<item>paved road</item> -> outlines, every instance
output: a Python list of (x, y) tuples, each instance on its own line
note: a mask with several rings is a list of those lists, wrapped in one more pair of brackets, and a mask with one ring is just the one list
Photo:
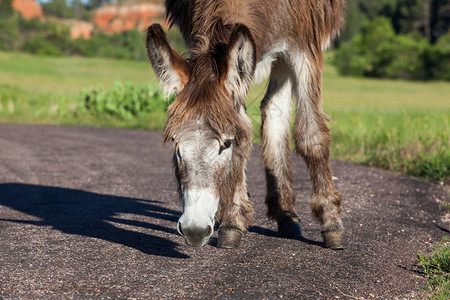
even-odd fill
[(170, 160), (170, 146), (162, 146), (161, 134), (156, 132), (92, 128), (14, 125), (0, 125), (0, 296), (13, 297), (40, 298), (68, 296), (78, 298), (104, 297), (213, 298), (335, 298), (358, 297), (371, 298), (418, 297), (416, 292), (425, 283), (416, 265), (416, 249), (430, 251), (433, 242), (449, 233), (450, 224), (444, 220), (437, 206), (447, 195), (442, 187), (388, 172), (341, 162), (333, 161), (334, 173), (339, 179), (337, 184), (345, 199), (343, 213), (350, 249), (338, 252), (322, 248), (319, 228), (310, 215), (307, 206), (311, 191), (305, 166), (299, 157), (295, 159), (295, 189), (298, 199), (297, 207), (302, 223), (304, 240), (291, 240), (277, 237), (275, 224), (265, 217), (264, 197), (265, 185), (259, 147), (255, 146), (248, 167), (249, 188), (255, 208), (255, 222), (243, 239), (241, 248), (237, 250), (222, 250), (210, 244), (198, 250), (187, 246), (176, 232), (175, 223), (180, 214)]

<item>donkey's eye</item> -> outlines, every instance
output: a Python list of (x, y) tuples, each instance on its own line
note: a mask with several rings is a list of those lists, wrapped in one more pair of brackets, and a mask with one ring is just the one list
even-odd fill
[(223, 148), (226, 149), (230, 147), (231, 145), (231, 140), (229, 139), (230, 140), (226, 140), (223, 145)]
[(221, 146), (219, 152), (219, 154), (221, 154), (223, 150), (227, 149), (231, 146), (232, 142), (230, 139), (228, 140), (226, 140)]
[(176, 152), (176, 156), (179, 163), (182, 163), (182, 159), (179, 149), (177, 149)]

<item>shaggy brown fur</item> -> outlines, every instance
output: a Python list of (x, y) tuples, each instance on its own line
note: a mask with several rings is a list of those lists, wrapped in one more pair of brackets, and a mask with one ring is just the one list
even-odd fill
[[(150, 27), (147, 42), (147, 52), (157, 75), (173, 84), (175, 90), (178, 94), (176, 101), (169, 107), (169, 114), (164, 131), (165, 140), (175, 137), (175, 144), (179, 133), (189, 127), (193, 120), (203, 120), (215, 133), (219, 139), (226, 134), (235, 136), (232, 169), (236, 172), (224, 181), (217, 175), (216, 184), (220, 186), (220, 213), (226, 226), (240, 228), (248, 226), (251, 207), (246, 196), (245, 177), (245, 165), (251, 146), (251, 130), (248, 120), (243, 114), (246, 94), (257, 63), (268, 57), (272, 59), (271, 79), (267, 94), (262, 103), (262, 145), (266, 170), (268, 215), (280, 222), (287, 215), (295, 215), (295, 194), (293, 190), (293, 176), (290, 164), (290, 134), (288, 125), (276, 125), (269, 115), (270, 107), (281, 101), (290, 106), (289, 101), (280, 100), (280, 96), (296, 98), (297, 106), (293, 135), (297, 152), (303, 156), (309, 168), (313, 185), (313, 194), (310, 207), (321, 224), (322, 232), (344, 232), (340, 216), (341, 196), (334, 186), (329, 161), (331, 135), (326, 123), (330, 119), (322, 112), (322, 76), (323, 62), (322, 51), (344, 25), (343, 13), (346, 0), (166, 0), (167, 17), (171, 24), (179, 27), (189, 48), (190, 59), (186, 61), (169, 47), (162, 29), (154, 26)], [(230, 55), (234, 49), (243, 47), (242, 40), (254, 51), (246, 54), (250, 64), (245, 60), (233, 61)], [(167, 75), (167, 70), (157, 65), (167, 63), (168, 58), (179, 80)], [(234, 83), (227, 82), (231, 69), (238, 71)], [(183, 171), (176, 166), (177, 179), (183, 181)], [(282, 110), (288, 119), (290, 111)], [(280, 132), (271, 132), (272, 128), (279, 128)]]
[[(164, 133), (165, 141), (173, 137), (185, 122), (193, 119), (204, 118), (209, 125), (214, 129), (219, 136), (228, 133), (232, 133), (238, 145), (243, 140), (247, 140), (251, 138), (251, 130), (245, 126), (239, 113), (245, 99), (241, 99), (236, 104), (233, 94), (228, 93), (225, 88), (225, 80), (228, 70), (227, 61), (228, 49), (233, 47), (236, 40), (236, 35), (243, 31), (249, 35), (248, 31), (242, 27), (236, 27), (230, 35), (230, 40), (228, 44), (220, 43), (213, 46), (204, 41), (198, 42), (197, 47), (191, 51), (189, 79), (174, 103), (169, 108), (169, 116), (166, 123)], [(214, 26), (218, 32), (227, 31), (219, 20)]]
[(195, 39), (199, 36), (206, 36), (212, 40), (216, 34), (212, 25), (215, 19), (221, 19), (227, 26), (241, 23), (246, 25), (250, 30), (257, 44), (258, 56), (281, 37), (290, 39), (293, 45), (298, 45), (302, 49), (309, 49), (315, 52), (322, 49), (324, 41), (327, 37), (331, 38), (341, 30), (344, 24), (343, 14), (346, 0), (221, 0), (166, 0), (166, 12), (171, 25), (177, 25), (190, 48), (195, 48)]
[[(277, 132), (274, 134), (270, 129), (270, 122), (279, 122), (269, 115), (274, 112), (270, 109), (274, 102), (274, 97), (279, 91), (287, 86), (291, 85), (290, 78), (290, 74), (283, 61), (277, 63), (272, 65), (271, 78), (266, 95), (261, 104), (262, 121), (261, 128), (261, 138), (265, 168), (267, 187), (266, 203), (268, 206), (268, 217), (279, 221), (285, 216), (287, 211), (294, 213), (296, 197), (292, 187), (294, 183), (290, 157), (291, 153), (290, 144), (290, 130), (289, 126), (284, 127), (284, 132)], [(282, 137), (276, 142), (281, 155), (274, 155), (271, 150), (272, 138), (277, 138), (278, 134)], [(291, 118), (291, 109), (288, 109), (287, 116), (279, 116), (287, 118), (286, 125), (288, 125)], [(289, 103), (291, 99), (286, 99)]]

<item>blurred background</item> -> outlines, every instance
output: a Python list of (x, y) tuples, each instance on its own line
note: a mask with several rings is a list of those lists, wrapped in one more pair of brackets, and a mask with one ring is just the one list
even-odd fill
[[(450, 0), (348, 0), (346, 28), (325, 55), (324, 86), (324, 109), (333, 121), (329, 124), (333, 134), (332, 154), (333, 158), (382, 168), (446, 184), (450, 182), (450, 32)], [(179, 52), (185, 51), (182, 39), (177, 30), (168, 30), (164, 17), (163, 1), (151, 0), (0, 0), (0, 123), (50, 124), (115, 127), (160, 130), (164, 124), (167, 107), (173, 99), (165, 99), (145, 55), (144, 34), (147, 27), (154, 22), (161, 23), (167, 30), (172, 46)], [(265, 92), (266, 82), (252, 88), (248, 102), (248, 112), (254, 124), (255, 142), (259, 139), (259, 103)]]

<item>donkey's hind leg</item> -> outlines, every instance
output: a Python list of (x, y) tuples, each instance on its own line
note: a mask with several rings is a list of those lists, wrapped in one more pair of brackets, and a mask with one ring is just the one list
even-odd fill
[(268, 207), (268, 216), (278, 222), (278, 233), (283, 236), (296, 237), (301, 236), (301, 232), (298, 217), (295, 212), (295, 194), (293, 190), (293, 175), (291, 167), (290, 134), (290, 124), (292, 105), (292, 87), (291, 76), (292, 74), (287, 65), (283, 60), (280, 59), (273, 63), (270, 80), (267, 92), (261, 104), (262, 121), (261, 130), (261, 141), (263, 153), (263, 158), (265, 166), (267, 190), (266, 203)]
[(298, 80), (294, 85), (298, 88), (294, 93), (297, 100), (297, 108), (293, 132), (296, 149), (302, 156), (305, 160), (309, 169), (313, 187), (313, 193), (310, 207), (314, 216), (320, 223), (325, 247), (336, 249), (344, 249), (346, 246), (344, 239), (344, 228), (340, 217), (341, 207), (341, 195), (336, 189), (333, 182), (329, 159), (330, 151), (331, 136), (330, 131), (325, 122), (329, 118), (324, 113), (322, 109), (322, 97), (321, 93), (322, 85), (322, 77), (323, 59), (321, 51), (320, 54), (315, 55), (301, 54), (297, 56), (294, 63)]

